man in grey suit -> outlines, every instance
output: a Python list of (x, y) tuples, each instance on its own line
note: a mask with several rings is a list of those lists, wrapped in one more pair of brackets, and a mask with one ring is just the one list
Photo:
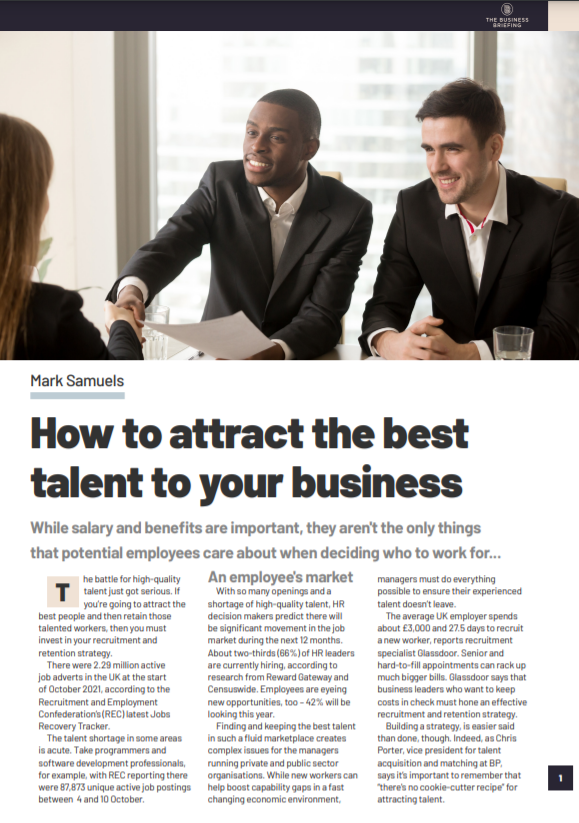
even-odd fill
[(131, 308), (142, 321), (146, 305), (184, 269), (209, 243), (212, 263), (209, 293), (203, 316), (204, 321), (241, 311), (276, 344), (251, 359), (304, 359), (317, 357), (335, 346), (341, 335), (341, 319), (348, 309), (362, 259), (366, 251), (372, 226), (372, 211), (370, 202), (335, 179), (321, 176), (309, 163), (318, 151), (321, 119), (317, 104), (302, 91), (287, 89), (269, 93), (261, 98), (249, 114), (243, 147), (243, 160), (211, 163), (197, 189), (153, 240), (143, 246), (128, 262), (107, 298), (122, 306)]

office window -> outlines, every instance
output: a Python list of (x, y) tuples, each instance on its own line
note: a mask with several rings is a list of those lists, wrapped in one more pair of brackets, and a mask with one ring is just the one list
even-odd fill
[(579, 32), (498, 32), (498, 62), (497, 89), (504, 105), (507, 122), (504, 162), (506, 167), (533, 176), (567, 178), (569, 192), (579, 196)]
[[(160, 228), (195, 188), (211, 161), (240, 158), (246, 117), (259, 96), (277, 88), (300, 88), (316, 99), (322, 114), (321, 149), (312, 164), (320, 171), (342, 171), (345, 183), (373, 201), (374, 229), (346, 321), (348, 343), (357, 340), (364, 306), (370, 296), (385, 236), (393, 214), (399, 190), (425, 179), (427, 175), (415, 113), (428, 93), (448, 81), (467, 74), (468, 32), (294, 32), (157, 32), (158, 220)], [(208, 250), (162, 293), (160, 300), (171, 305), (173, 321), (200, 320), (209, 282), (210, 261)], [(416, 316), (430, 314), (430, 300), (425, 292), (417, 305)]]

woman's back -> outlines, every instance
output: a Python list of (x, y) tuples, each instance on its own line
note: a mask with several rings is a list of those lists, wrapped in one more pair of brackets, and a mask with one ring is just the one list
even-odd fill
[(107, 324), (111, 330), (108, 350), (97, 329), (81, 314), (82, 298), (75, 292), (67, 291), (57, 286), (30, 283), (38, 256), (41, 227), (49, 207), (48, 189), (53, 169), (53, 158), (50, 146), (40, 131), (26, 121), (0, 113), (0, 359), (142, 359), (139, 325), (130, 311), (106, 303)]
[(22, 329), (17, 337), (13, 359), (69, 359), (74, 360), (143, 359), (141, 345), (131, 325), (123, 320), (117, 320), (111, 327), (108, 349), (97, 328), (85, 318), (81, 311), (83, 300), (77, 292), (69, 291), (55, 285), (33, 283)]

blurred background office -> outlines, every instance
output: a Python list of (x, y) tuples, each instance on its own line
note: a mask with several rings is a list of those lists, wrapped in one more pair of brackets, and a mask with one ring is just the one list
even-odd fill
[[(504, 165), (534, 176), (567, 178), (569, 192), (579, 196), (579, 32), (182, 32), (4, 32), (0, 33), (0, 110), (29, 120), (44, 132), (54, 151), (55, 168), (45, 235), (54, 237), (47, 280), (69, 288), (102, 287), (83, 291), (87, 316), (102, 328), (102, 301), (112, 281), (131, 254), (159, 228), (196, 187), (209, 162), (240, 157), (245, 119), (259, 96), (275, 88), (299, 87), (315, 98), (322, 112), (322, 146), (313, 164), (321, 171), (342, 171), (345, 183), (368, 197), (374, 205), (374, 230), (346, 322), (347, 343), (357, 340), (363, 307), (371, 292), (384, 238), (394, 210), (398, 191), (427, 177), (415, 113), (428, 92), (459, 76), (471, 76), (496, 86), (508, 114)], [(200, 320), (209, 280), (209, 256), (206, 252), (160, 295), (160, 301), (171, 306), (172, 321)], [(415, 310), (418, 317), (430, 312), (429, 296), (424, 292)]]

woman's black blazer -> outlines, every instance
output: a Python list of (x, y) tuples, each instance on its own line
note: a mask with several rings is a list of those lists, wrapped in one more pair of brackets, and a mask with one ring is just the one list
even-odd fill
[(84, 301), (77, 292), (67, 290), (55, 285), (33, 283), (24, 323), (15, 347), (14, 359), (97, 360), (143, 359), (141, 344), (131, 325), (122, 319), (112, 325), (107, 347), (98, 330), (80, 311)]

